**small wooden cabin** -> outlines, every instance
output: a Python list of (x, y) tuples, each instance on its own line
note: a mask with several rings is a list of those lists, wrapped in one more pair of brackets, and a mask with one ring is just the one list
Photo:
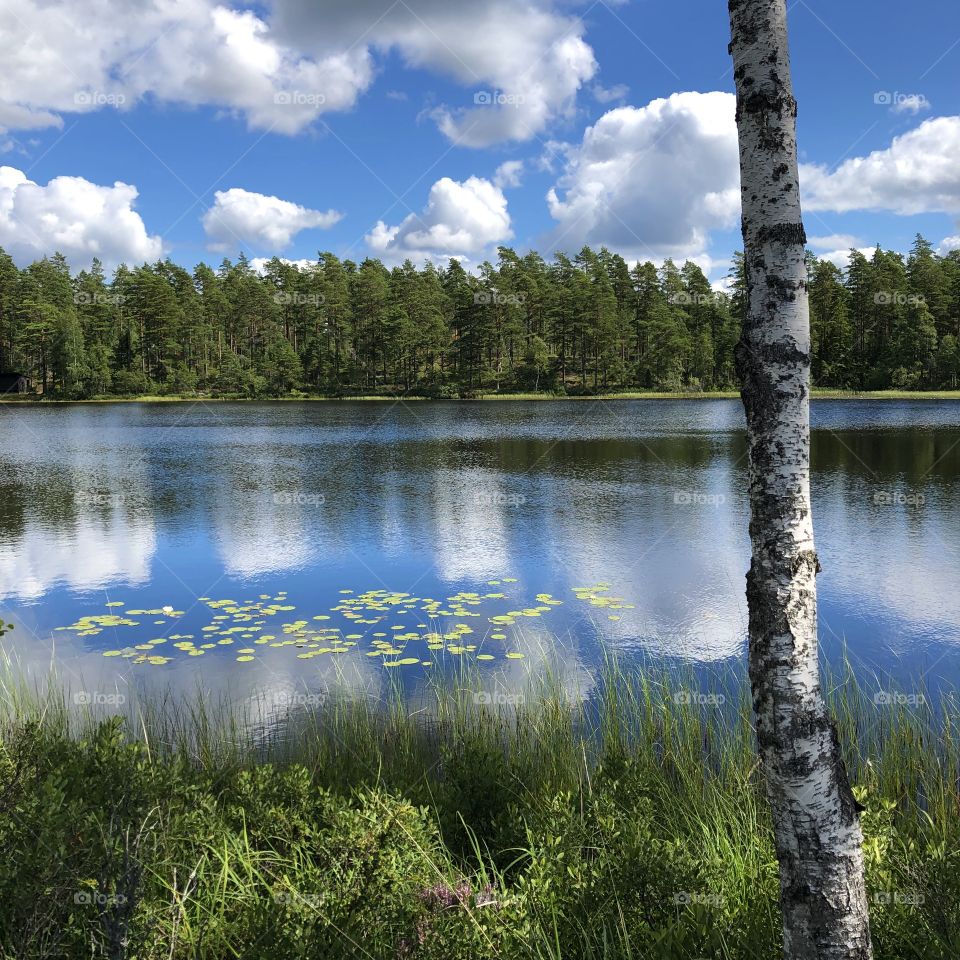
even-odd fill
[(33, 384), (30, 378), (23, 374), (15, 372), (8, 372), (0, 371), (0, 395), (5, 394), (14, 393), (21, 394), (33, 391)]

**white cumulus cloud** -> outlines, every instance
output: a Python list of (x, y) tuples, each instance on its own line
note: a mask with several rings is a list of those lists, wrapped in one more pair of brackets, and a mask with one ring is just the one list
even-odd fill
[(726, 92), (681, 92), (640, 107), (624, 106), (609, 111), (585, 131), (581, 144), (551, 148), (565, 158), (562, 173), (547, 197), (550, 213), (558, 223), (546, 240), (551, 248), (577, 250), (585, 243), (608, 246), (628, 257), (657, 260), (667, 256), (693, 258), (707, 251), (710, 230), (735, 227), (740, 210), (738, 145), (734, 114), (736, 98)]
[[(292, 259), (280, 257), (279, 260), (284, 264), (296, 267), (299, 271), (307, 271), (317, 266), (317, 261), (306, 258), (302, 258)], [(249, 260), (250, 267), (256, 272), (261, 274), (265, 273), (267, 265), (273, 258), (261, 257), (256, 257)]]
[(921, 94), (910, 94), (908, 95), (898, 95), (894, 101), (891, 108), (894, 113), (909, 113), (915, 116), (922, 111), (930, 109), (932, 104)]
[(839, 248), (818, 253), (816, 254), (820, 260), (826, 260), (832, 263), (840, 269), (845, 269), (849, 265), (851, 249), (855, 249), (869, 260), (874, 255), (875, 247), (870, 247), (863, 246), (854, 248)]
[(468, 258), (474, 257), (493, 244), (507, 241), (513, 236), (506, 198), (501, 187), (486, 179), (473, 176), (461, 182), (445, 177), (433, 183), (425, 209), (421, 215), (409, 214), (399, 225), (389, 226), (380, 220), (365, 239), (372, 250), (392, 260), (433, 258), (442, 259), (453, 257)]
[(463, 100), (438, 108), (434, 113), (444, 133), (458, 143), (480, 147), (507, 139), (527, 140), (541, 133), (552, 120), (571, 113), (576, 93), (597, 69), (582, 21), (565, 10), (563, 0), (355, 0), (349, 4), (318, 4), (312, 0), (282, 0), (254, 9), (208, 0), (142, 4), (128, 0), (22, 0), (15, 9), (0, 10), (0, 132), (62, 124), (61, 114), (112, 108), (126, 110), (147, 95), (171, 103), (213, 106), (243, 116), (251, 127), (291, 134), (303, 130), (325, 112), (349, 110), (373, 83), (380, 62), (394, 50), (408, 66), (450, 77), (463, 88)]
[(24, 0), (15, 14), (0, 15), (0, 60), (5, 64), (0, 79), (0, 123), (12, 129), (58, 123), (58, 113), (87, 112), (104, 108), (127, 109), (147, 95), (187, 105), (210, 105), (243, 114), (251, 126), (292, 133), (305, 127), (324, 111), (348, 109), (373, 80), (374, 66), (367, 47), (345, 44), (323, 56), (313, 56), (277, 39), (268, 21), (249, 10), (239, 10), (207, 0), (179, 0), (175, 3), (142, 4), (124, 0)]
[(849, 234), (832, 234), (828, 235), (819, 235), (809, 236), (807, 240), (807, 246), (816, 251), (821, 250), (827, 250), (845, 248), (850, 249), (858, 246), (861, 242), (856, 236)]
[(866, 156), (848, 159), (833, 171), (822, 165), (803, 164), (800, 171), (803, 204), (805, 209), (844, 212), (854, 210), (883, 210), (904, 215), (938, 212), (960, 213), (960, 164), (956, 161), (960, 153), (960, 116), (930, 118), (911, 131), (893, 139), (889, 147), (875, 151)]
[(624, 84), (618, 84), (610, 88), (606, 88), (599, 84), (594, 84), (591, 90), (594, 98), (598, 103), (605, 104), (624, 99), (629, 92), (629, 87)]
[(433, 113), (443, 132), (453, 141), (462, 145), (480, 147), (506, 140), (529, 140), (543, 132), (553, 120), (571, 114), (576, 93), (596, 72), (594, 53), (583, 37), (586, 28), (580, 19), (568, 13), (569, 5), (562, 0), (404, 0), (354, 0), (349, 4), (319, 5), (313, 0), (276, 0), (276, 31), (285, 41), (313, 51), (330, 51), (339, 43), (354, 43), (359, 37), (375, 51), (396, 50), (408, 66), (436, 72), (453, 79), (464, 88), (463, 100), (439, 106)]
[(342, 214), (333, 210), (319, 211), (273, 196), (252, 192), (239, 188), (232, 188), (225, 191), (216, 191), (214, 205), (203, 215), (202, 222), (212, 250), (226, 251), (249, 245), (255, 248), (274, 251), (286, 248), (301, 230), (313, 228), (329, 228), (342, 218)]
[(520, 185), (524, 164), (522, 160), (513, 160), (502, 163), (497, 169), (494, 176), (493, 183), (500, 188), (518, 187)]
[(814, 251), (818, 259), (829, 261), (841, 269), (845, 269), (849, 262), (851, 249), (856, 249), (869, 259), (873, 255), (874, 248), (863, 246), (861, 240), (854, 235), (846, 234), (831, 234), (833, 235), (813, 236), (808, 237), (807, 246)]
[(159, 237), (149, 235), (142, 219), (134, 209), (134, 202), (139, 194), (135, 186), (117, 181), (111, 187), (95, 184), (81, 177), (59, 176), (42, 185), (30, 180), (20, 169), (0, 165), (0, 244), (20, 266), (58, 251), (64, 254), (72, 266), (85, 267), (97, 256), (109, 267), (116, 266), (119, 262), (136, 263), (155, 260), (164, 254), (163, 243)]

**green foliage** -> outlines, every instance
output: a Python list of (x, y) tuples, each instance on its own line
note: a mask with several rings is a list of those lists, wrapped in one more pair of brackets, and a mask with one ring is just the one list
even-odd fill
[[(63, 703), (27, 701), (7, 687), (12, 706), (0, 719), (0, 958), (107, 957), (154, 960), (236, 957), (446, 960), (486, 958), (684, 958), (778, 958), (779, 952), (778, 878), (766, 803), (755, 757), (747, 696), (730, 695), (723, 710), (677, 703), (667, 679), (612, 671), (590, 705), (573, 705), (558, 687), (532, 688), (525, 706), (501, 710), (473, 705), (468, 675), (451, 688), (437, 687), (417, 707), (333, 698), (322, 709), (289, 715), (267, 741), (194, 703), (182, 714), (165, 703), (130, 726), (92, 718), (71, 729)], [(833, 704), (863, 820), (874, 938), (878, 960), (915, 956), (945, 960), (960, 949), (960, 830), (955, 789), (957, 708), (951, 699), (942, 714), (875, 705), (870, 692), (847, 680)]]
[[(470, 275), (454, 260), (444, 269), (407, 263), (389, 270), (373, 258), (358, 265), (324, 252), (306, 269), (273, 258), (258, 275), (243, 256), (235, 263), (225, 260), (216, 271), (201, 263), (192, 275), (168, 260), (131, 269), (121, 265), (109, 284), (99, 262), (72, 278), (62, 257), (41, 260), (20, 271), (0, 249), (0, 366), (28, 374), (47, 394), (67, 398), (148, 394), (260, 397), (311, 395), (342, 396), (411, 394), (441, 398), (517, 392), (595, 393), (652, 390), (684, 393), (735, 388), (734, 352), (748, 296), (741, 254), (735, 255), (726, 293), (717, 293), (696, 263), (629, 264), (610, 250), (585, 247), (572, 259), (558, 252), (550, 265), (534, 252), (523, 257), (502, 246), (495, 264), (484, 262)], [(941, 258), (920, 236), (908, 257), (878, 248), (870, 259), (853, 250), (847, 270), (808, 255), (813, 379), (817, 386), (847, 389), (955, 389), (960, 381), (960, 250)]]
[[(632, 270), (618, 254), (586, 247), (573, 259), (557, 253), (553, 263), (501, 246), (496, 264), (484, 263), (471, 276), (454, 260), (444, 269), (407, 263), (388, 271), (377, 259), (358, 264), (324, 253), (307, 269), (272, 259), (258, 275), (245, 259), (223, 262), (216, 271), (201, 263), (191, 275), (168, 260), (131, 269), (121, 265), (109, 283), (99, 262), (72, 278), (62, 257), (40, 260), (20, 271), (0, 249), (0, 359), (5, 368), (25, 371), (45, 393), (67, 398), (144, 394), (262, 396), (414, 393), (427, 396), (452, 397), (514, 391), (590, 393), (636, 389), (680, 391), (721, 390), (735, 387), (733, 354), (747, 297), (742, 257), (735, 257), (728, 294), (716, 293), (695, 263), (637, 264)], [(924, 389), (956, 386), (960, 301), (960, 253), (939, 258), (920, 237), (908, 259), (878, 250), (870, 261), (855, 251), (846, 275), (827, 262), (809, 259), (814, 376), (817, 385), (863, 389), (908, 384)]]

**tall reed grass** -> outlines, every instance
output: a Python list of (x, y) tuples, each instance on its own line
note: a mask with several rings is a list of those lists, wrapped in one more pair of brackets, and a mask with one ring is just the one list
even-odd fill
[[(213, 701), (204, 696), (152, 696), (117, 720), (75, 705), (67, 688), (52, 682), (31, 689), (9, 672), (0, 677), (0, 844), (8, 852), (0, 865), (0, 957), (271, 957), (475, 958), (778, 957), (777, 871), (746, 689), (736, 673), (716, 677), (642, 669), (610, 661), (587, 698), (548, 671), (507, 692), (490, 689), (490, 677), (471, 667), (408, 693), (398, 686), (375, 700), (329, 689), (313, 700), (279, 709), (275, 700)], [(862, 805), (877, 957), (941, 958), (960, 956), (960, 759), (956, 697), (894, 694), (845, 668), (826, 682), (851, 780)]]

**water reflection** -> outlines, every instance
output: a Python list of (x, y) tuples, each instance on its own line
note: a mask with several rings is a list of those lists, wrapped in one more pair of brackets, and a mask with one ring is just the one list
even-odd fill
[[(511, 576), (518, 605), (545, 590), (564, 600), (529, 636), (528, 663), (561, 659), (581, 686), (601, 662), (604, 648), (707, 665), (742, 655), (746, 625), (743, 576), (747, 565), (746, 451), (738, 402), (565, 403), (431, 404), (270, 404), (118, 405), (6, 409), (0, 412), (0, 596), (6, 616), (23, 627), (4, 643), (40, 671), (57, 639), (57, 658), (100, 682), (138, 669), (103, 660), (106, 636), (67, 639), (53, 630), (115, 598), (135, 607), (170, 602), (186, 610), (183, 630), (200, 621), (202, 595), (246, 597), (286, 589), (299, 617), (321, 612), (336, 603), (339, 589), (385, 588), (437, 599)], [(815, 404), (813, 446), (815, 519), (821, 558), (821, 632), (828, 657), (850, 656), (858, 668), (953, 675), (952, 651), (960, 635), (957, 484), (960, 476), (960, 404), (823, 402)], [(364, 655), (304, 663), (283, 652), (250, 666), (221, 655), (164, 665), (163, 680), (185, 686), (200, 677), (217, 689), (284, 690), (325, 681), (324, 673), (349, 666), (352, 684), (379, 689), (384, 671)], [(635, 606), (617, 619), (575, 600), (573, 587), (605, 582)], [(521, 668), (500, 658), (496, 666), (510, 674)]]

